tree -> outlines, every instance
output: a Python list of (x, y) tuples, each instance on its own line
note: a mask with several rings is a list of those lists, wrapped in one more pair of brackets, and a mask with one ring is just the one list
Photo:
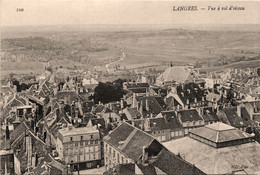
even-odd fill
[(126, 92), (123, 89), (123, 84), (124, 80), (119, 79), (113, 82), (108, 82), (104, 83), (100, 82), (96, 88), (94, 90), (94, 95), (89, 97), (91, 98), (89, 99), (93, 99), (95, 103), (100, 103), (98, 102), (107, 103), (114, 101), (119, 101), (123, 96)]

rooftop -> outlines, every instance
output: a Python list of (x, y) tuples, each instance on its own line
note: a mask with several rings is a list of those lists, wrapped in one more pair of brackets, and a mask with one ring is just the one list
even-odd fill
[(164, 146), (175, 154), (179, 154), (185, 160), (194, 165), (201, 170), (207, 174), (231, 174), (235, 170), (240, 169), (240, 167), (244, 167), (245, 169), (249, 169), (253, 167), (256, 168), (253, 174), (260, 170), (260, 145), (255, 142), (238, 145), (220, 148), (217, 149), (201, 142), (196, 140), (189, 137), (185, 137), (179, 139), (166, 142), (163, 143)]
[(97, 127), (82, 127), (69, 129), (69, 127), (61, 129), (59, 131), (57, 131), (61, 133), (61, 135), (66, 136), (81, 135), (86, 134), (100, 132), (95, 128)]
[(247, 138), (251, 138), (254, 137), (247, 133), (237, 129), (224, 123), (219, 122), (213, 124), (207, 125), (203, 127), (197, 128), (190, 131), (189, 132), (193, 134), (201, 137), (214, 142), (216, 143), (225, 142), (236, 140), (247, 139)]

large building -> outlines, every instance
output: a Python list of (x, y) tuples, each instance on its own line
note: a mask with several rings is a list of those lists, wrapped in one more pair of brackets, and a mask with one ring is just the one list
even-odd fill
[(156, 80), (156, 85), (160, 86), (176, 84), (183, 83), (191, 81), (193, 81), (193, 75), (191, 69), (187, 67), (179, 66), (171, 66), (162, 73)]
[(86, 169), (96, 167), (102, 165), (101, 146), (100, 134), (98, 129), (94, 126), (89, 126), (85, 127), (75, 128), (73, 126), (69, 126), (67, 127), (59, 130), (58, 133), (57, 141), (57, 145), (56, 149), (62, 161), (63, 160), (68, 164), (70, 165), (71, 171)]
[(218, 123), (210, 124), (203, 127), (194, 129), (189, 132), (189, 137), (186, 137), (164, 143), (164, 146), (175, 154), (179, 154), (182, 158), (192, 164), (193, 164), (207, 174), (231, 174), (236, 172), (242, 173), (246, 172), (248, 174), (259, 174), (260, 170), (260, 145), (253, 140), (253, 136), (233, 127), (223, 123), (219, 122)]
[[(120, 125), (108, 135), (104, 139), (104, 151), (105, 165), (107, 172), (106, 174), (118, 174), (110, 170), (115, 169), (119, 165), (124, 165), (129, 164), (130, 166), (134, 166), (132, 170), (129, 170), (123, 174), (165, 174), (178, 175), (205, 174), (195, 166), (190, 164), (179, 157), (175, 155), (170, 152), (161, 144), (153, 137), (147, 133), (125, 122), (124, 122)], [(138, 167), (134, 168), (135, 163)]]

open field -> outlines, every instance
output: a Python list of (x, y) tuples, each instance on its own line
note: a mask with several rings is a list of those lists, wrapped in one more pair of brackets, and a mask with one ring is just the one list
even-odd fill
[[(212, 64), (216, 63), (221, 59), (229, 60), (238, 57), (252, 58), (260, 54), (260, 31), (208, 31), (175, 29), (167, 29), (130, 31), (117, 29), (117, 31), (91, 31), (85, 30), (73, 31), (59, 29), (59, 31), (52, 30), (44, 31), (16, 33), (2, 33), (2, 46), (1, 50), (2, 60), (2, 75), (5, 75), (12, 70), (17, 70), (26, 72), (43, 68), (48, 61), (52, 67), (57, 68), (61, 67), (71, 69), (91, 70), (96, 65), (105, 67), (106, 64), (119, 60), (123, 50), (127, 59), (116, 62), (122, 68), (131, 69), (135, 68), (168, 64), (171, 62), (175, 65), (193, 65), (197, 63)], [(229, 64), (225, 66), (218, 66), (210, 67), (210, 69), (222, 69), (229, 66)], [(258, 61), (252, 63), (246, 62), (247, 66), (259, 64)], [(240, 63), (232, 63), (232, 66), (241, 65)]]

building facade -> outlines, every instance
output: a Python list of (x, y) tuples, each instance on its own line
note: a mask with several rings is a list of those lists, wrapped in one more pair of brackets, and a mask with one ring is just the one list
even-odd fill
[(69, 127), (58, 130), (57, 145), (56, 149), (61, 159), (62, 160), (66, 162), (66, 164), (70, 164), (71, 171), (86, 169), (100, 166), (102, 165), (101, 146), (101, 141), (99, 131), (95, 126), (93, 127), (87, 127), (75, 128), (71, 126), (67, 126)]

